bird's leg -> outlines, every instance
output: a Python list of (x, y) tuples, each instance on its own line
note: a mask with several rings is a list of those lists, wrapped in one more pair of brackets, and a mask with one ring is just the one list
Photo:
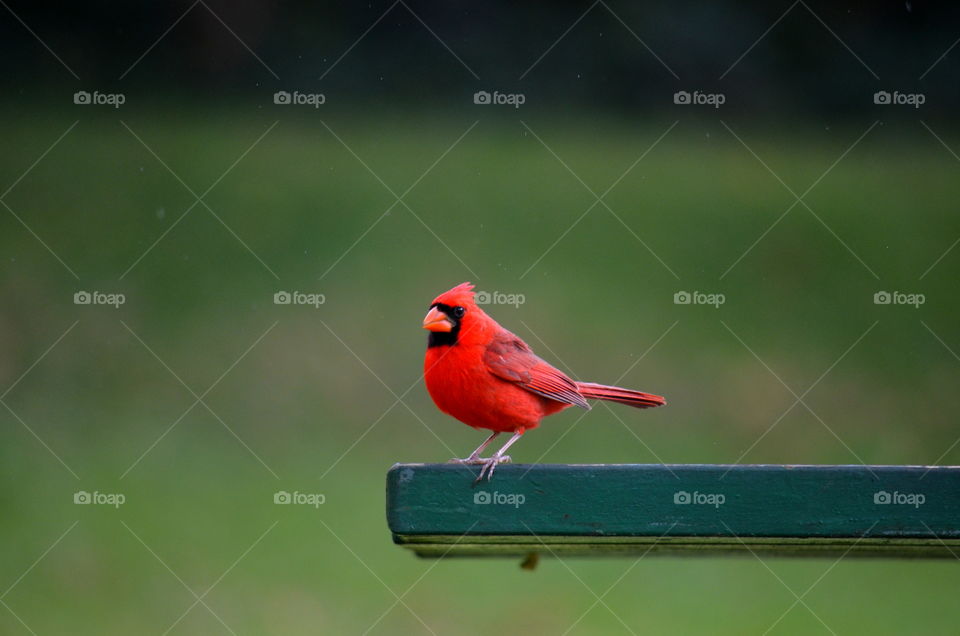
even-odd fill
[(469, 457), (464, 459), (456, 458), (449, 460), (449, 463), (473, 464), (482, 463), (487, 460), (480, 458), (480, 455), (483, 451), (501, 432), (494, 431), (475, 451), (473, 451)]
[(510, 462), (511, 458), (503, 453), (520, 438), (526, 430), (521, 427), (503, 447), (498, 450), (495, 454), (488, 459), (484, 461), (479, 475), (475, 483), (482, 481), (485, 475), (489, 482), (496, 467), (499, 463)]

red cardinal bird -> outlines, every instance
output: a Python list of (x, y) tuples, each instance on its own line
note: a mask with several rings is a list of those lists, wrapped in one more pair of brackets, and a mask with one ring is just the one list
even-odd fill
[[(423, 322), (423, 327), (430, 331), (425, 359), (424, 376), (428, 391), (439, 409), (472, 427), (494, 431), (468, 458), (452, 460), (459, 463), (483, 464), (478, 481), (486, 475), (489, 481), (497, 464), (511, 460), (504, 452), (527, 431), (538, 426), (542, 418), (573, 405), (589, 409), (588, 399), (606, 400), (640, 408), (656, 407), (666, 404), (664, 397), (622, 388), (575, 381), (537, 356), (522, 339), (502, 327), (475, 304), (472, 283), (463, 283), (435, 298)], [(481, 458), (480, 453), (502, 432), (513, 432), (511, 439), (490, 458)]]

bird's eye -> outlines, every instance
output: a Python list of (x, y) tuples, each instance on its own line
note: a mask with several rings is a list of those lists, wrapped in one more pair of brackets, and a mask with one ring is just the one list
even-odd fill
[(459, 318), (463, 317), (466, 312), (465, 308), (461, 306), (457, 306), (453, 308), (452, 312), (455, 318)]

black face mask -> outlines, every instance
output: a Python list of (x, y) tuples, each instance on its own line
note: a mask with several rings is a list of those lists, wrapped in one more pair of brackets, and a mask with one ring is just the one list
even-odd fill
[(448, 332), (430, 332), (428, 339), (428, 348), (440, 346), (451, 346), (456, 344), (458, 335), (461, 327), (460, 320), (465, 313), (464, 308), (460, 306), (452, 307), (442, 303), (436, 303), (429, 308), (436, 308), (447, 316), (454, 326), (452, 330)]

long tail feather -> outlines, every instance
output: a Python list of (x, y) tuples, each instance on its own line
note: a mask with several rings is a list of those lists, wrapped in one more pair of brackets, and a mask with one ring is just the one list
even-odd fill
[(638, 408), (647, 408), (661, 406), (666, 404), (665, 399), (660, 396), (622, 388), (592, 383), (578, 382), (577, 387), (580, 394), (586, 398), (610, 401)]

